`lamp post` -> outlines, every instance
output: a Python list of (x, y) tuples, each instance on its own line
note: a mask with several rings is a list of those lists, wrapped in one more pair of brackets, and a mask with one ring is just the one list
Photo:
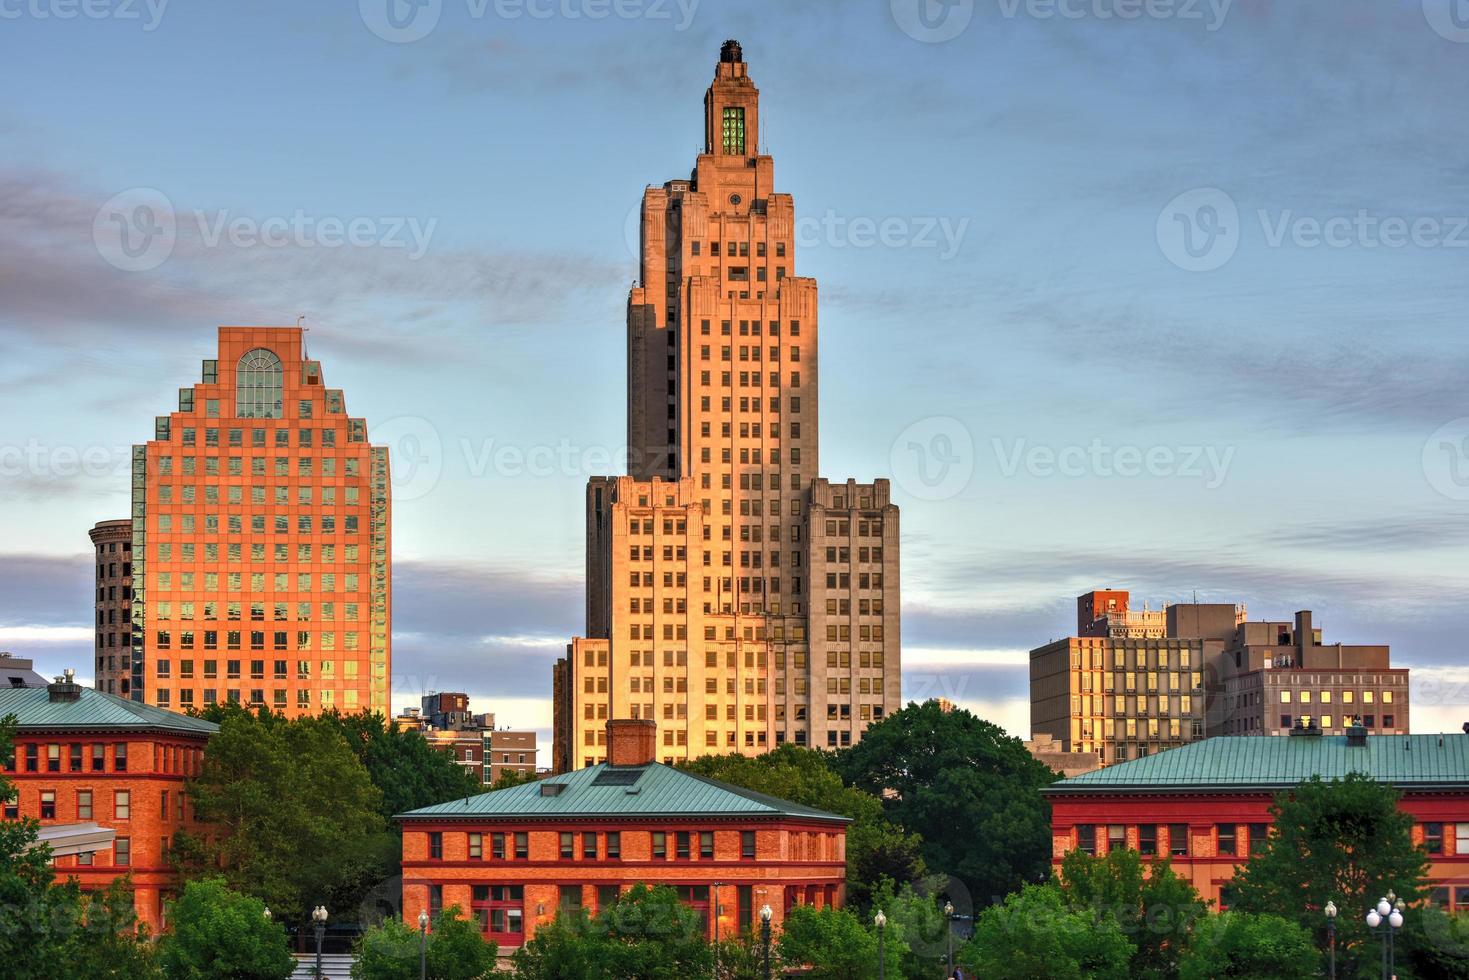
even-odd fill
[(1336, 955), (1335, 920), (1338, 910), (1333, 901), (1328, 901), (1324, 909), (1324, 913), (1326, 917), (1329, 941), (1329, 974), (1330, 980), (1336, 980)]
[(887, 919), (884, 913), (879, 908), (874, 917), (874, 922), (877, 932), (879, 959), (879, 980), (885, 980), (885, 951), (884, 938)]
[[(1388, 977), (1396, 977), (1395, 950), (1395, 932), (1404, 925), (1403, 902), (1398, 898), (1388, 916)], [(1390, 891), (1389, 893), (1390, 898), (1396, 898)]]
[(322, 978), (322, 950), (328, 913), (324, 906), (318, 905), (312, 912), (311, 917), (313, 922), (316, 945), (315, 975), (318, 979)]
[(951, 978), (954, 972), (953, 951), (953, 918), (955, 910), (951, 901), (946, 901), (943, 911), (946, 918), (947, 931), (947, 964), (948, 974)]
[(1389, 891), (1387, 896), (1379, 899), (1378, 904), (1367, 913), (1366, 921), (1370, 929), (1375, 930), (1382, 929), (1382, 961), (1381, 975), (1383, 980), (1387, 980), (1395, 974), (1395, 964), (1394, 933), (1404, 925), (1403, 904), (1393, 892)]
[(773, 915), (773, 910), (769, 904), (764, 904), (760, 910), (761, 927), (765, 980), (771, 980), (771, 965), (770, 961), (771, 945), (771, 922)]
[(266, 922), (270, 922), (272, 919), (272, 914), (268, 906), (263, 909), (263, 917)]
[(427, 911), (421, 911), (418, 917), (418, 923), (420, 931), (420, 954), (421, 980), (426, 980), (427, 975), (426, 966), (426, 943), (427, 929), (429, 924), (430, 918)]

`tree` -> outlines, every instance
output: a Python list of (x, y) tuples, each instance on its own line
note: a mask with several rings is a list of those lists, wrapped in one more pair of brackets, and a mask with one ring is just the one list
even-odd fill
[(754, 758), (741, 755), (705, 756), (684, 764), (688, 771), (782, 799), (852, 818), (847, 830), (847, 902), (864, 910), (870, 907), (872, 890), (884, 876), (896, 881), (912, 881), (922, 875), (921, 841), (914, 835), (907, 834), (884, 815), (882, 802), (870, 792), (845, 784), (834, 768), (831, 755), (785, 743), (772, 751)]
[(1197, 923), (1193, 940), (1182, 957), (1177, 975), (1180, 980), (1310, 980), (1320, 975), (1321, 955), (1308, 932), (1297, 924), (1279, 916), (1228, 911), (1218, 915), (1205, 917)]
[(877, 975), (877, 939), (850, 911), (829, 906), (818, 908), (807, 905), (795, 905), (788, 911), (782, 924), (778, 943), (782, 961), (789, 966), (807, 965), (811, 969), (804, 975), (816, 980), (866, 980)]
[(282, 980), (292, 973), (297, 963), (288, 950), (286, 934), (281, 924), (265, 917), (265, 903), (228, 889), (223, 877), (188, 882), (172, 909), (171, 930), (161, 942), (160, 958), (168, 980)]
[(1052, 980), (1127, 980), (1134, 949), (1113, 917), (1096, 918), (1089, 913), (1068, 908), (1056, 883), (1025, 886), (1020, 892), (1008, 896), (1002, 904), (989, 907), (977, 917), (974, 934), (957, 958), (977, 975), (992, 980), (1030, 980), (1043, 977)]
[[(1413, 976), (1440, 978), (1444, 980), (1469, 980), (1469, 916), (1448, 914), (1434, 905), (1426, 905), (1407, 915), (1401, 939)], [(1400, 955), (1400, 962), (1406, 958)]]
[(1063, 859), (1060, 878), (1061, 895), (1070, 909), (1089, 912), (1097, 918), (1110, 917), (1135, 946), (1131, 969), (1133, 977), (1166, 978), (1176, 976), (1180, 957), (1187, 946), (1194, 923), (1206, 913), (1207, 907), (1193, 886), (1174, 873), (1166, 856), (1145, 864), (1138, 852), (1127, 849), (1112, 850), (1104, 857), (1093, 857), (1073, 848)]
[(909, 882), (897, 887), (889, 878), (881, 881), (873, 894), (867, 922), (877, 910), (881, 910), (887, 919), (884, 941), (885, 959), (890, 968), (888, 976), (917, 978), (938, 975), (946, 961), (950, 924), (944, 915), (937, 897), (947, 880), (945, 876), (935, 876), (918, 882), (918, 888)]
[(342, 714), (334, 710), (320, 715), (320, 722), (336, 729), (346, 740), (366, 768), (372, 782), (382, 794), (379, 811), (387, 819), (404, 812), (486, 792), (477, 770), (466, 767), (455, 761), (450, 750), (435, 747), (418, 731), (400, 730), (379, 713)]
[(1352, 773), (1343, 779), (1324, 781), (1317, 776), (1278, 796), (1272, 807), (1273, 829), (1262, 851), (1255, 853), (1235, 876), (1232, 910), (1285, 916), (1307, 930), (1317, 948), (1326, 948), (1324, 906), (1331, 900), (1341, 911), (1336, 924), (1338, 957), (1343, 977), (1374, 963), (1377, 948), (1363, 919), (1366, 910), (1391, 889), (1411, 905), (1423, 898), (1427, 867), (1426, 853), (1411, 843), (1412, 818), (1398, 808), (1398, 791), (1359, 773)]
[[(461, 918), (462, 912), (457, 905), (435, 915), (427, 937), (426, 964), (430, 980), (476, 980), (498, 976), (494, 969), (497, 953), (496, 944), (484, 938), (475, 920)], [(350, 974), (356, 980), (419, 980), (422, 936), (398, 918), (390, 918), (365, 932), (356, 944), (357, 959)]]
[(525, 772), (507, 768), (502, 770), (500, 775), (489, 788), (489, 791), (496, 791), (528, 783), (535, 782), (538, 778), (534, 772)]
[(665, 887), (650, 888), (637, 884), (590, 920), (583, 912), (559, 914), (555, 922), (539, 927), (533, 937), (513, 957), (517, 980), (682, 980), (710, 974), (713, 964), (712, 948), (705, 940), (699, 916), (680, 901), (675, 890)]
[(1059, 777), (1030, 754), (1019, 739), (1008, 736), (1001, 728), (962, 709), (947, 711), (934, 701), (912, 705), (867, 728), (860, 743), (836, 755), (835, 767), (848, 782), (882, 799), (887, 816), (896, 824), (921, 837), (924, 862), (931, 871), (943, 871), (960, 880), (979, 903), (998, 900), (1024, 883), (1049, 878), (1051, 857), (1050, 810), (1038, 790)]
[(290, 721), (268, 712), (253, 714), (237, 708), (222, 713), (221, 728), (205, 748), (202, 772), (186, 786), (199, 818), (210, 822), (219, 835), (201, 838), (180, 833), (176, 838), (175, 859), (188, 877), (222, 874), (231, 888), (263, 900), (280, 916), (306, 921), (308, 909), (319, 903), (338, 909), (357, 908), (365, 891), (395, 859), (397, 843), (380, 811), (382, 795), (336, 725), (310, 717)]

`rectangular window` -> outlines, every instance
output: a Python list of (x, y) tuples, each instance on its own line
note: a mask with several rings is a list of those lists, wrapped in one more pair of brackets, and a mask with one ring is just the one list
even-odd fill
[(620, 860), (620, 832), (608, 832), (606, 836), (606, 858), (609, 860)]
[(561, 912), (568, 913), (574, 913), (580, 911), (582, 907), (582, 886), (578, 884), (572, 885), (560, 885), (558, 893), (558, 906)]
[(482, 858), (482, 833), (468, 833), (468, 854), (469, 858), (478, 860)]
[(598, 849), (597, 834), (594, 832), (584, 832), (582, 835), (582, 858), (590, 860), (595, 860), (598, 855)]
[(1141, 824), (1138, 829), (1138, 850), (1141, 855), (1151, 856), (1157, 854), (1157, 824)]
[(741, 856), (743, 859), (752, 860), (756, 857), (756, 835), (754, 831), (741, 831)]
[(691, 854), (691, 837), (690, 832), (684, 831), (676, 832), (676, 857), (681, 860), (686, 860), (690, 858)]
[(528, 859), (528, 832), (516, 832), (514, 836), (514, 844), (515, 850), (514, 855), (517, 860), (523, 860)]
[(652, 832), (652, 856), (656, 859), (667, 859), (667, 836), (666, 832), (658, 831)]
[(1096, 855), (1096, 825), (1084, 824), (1077, 826), (1077, 848), (1087, 855)]
[(498, 860), (504, 860), (506, 857), (506, 842), (504, 833), (493, 833), (491, 840), (492, 845), (491, 852), (491, 858)]
[(1424, 824), (1424, 838), (1423, 842), (1428, 855), (1439, 855), (1443, 854), (1444, 834), (1444, 824), (1440, 822), (1429, 822)]
[(114, 772), (126, 772), (128, 768), (127, 755), (127, 743), (116, 743), (114, 746)]
[(41, 819), (54, 819), (56, 816), (56, 808), (55, 791), (42, 791), (40, 795), (40, 803)]
[(730, 154), (745, 152), (745, 120), (743, 107), (725, 107), (722, 111), (722, 141), (724, 152)]
[(430, 859), (438, 860), (443, 858), (443, 837), (442, 832), (429, 832), (429, 855)]
[(114, 866), (125, 867), (131, 865), (131, 857), (130, 838), (118, 837), (114, 843)]
[(704, 831), (699, 834), (700, 844), (700, 855), (701, 859), (709, 860), (714, 858), (714, 835), (712, 831)]
[(1236, 824), (1218, 824), (1217, 829), (1217, 843), (1216, 854), (1235, 856), (1237, 852), (1236, 833)]
[(1268, 836), (1268, 824), (1260, 823), (1253, 823), (1248, 826), (1249, 842), (1248, 846), (1250, 855), (1262, 853), (1266, 847)]
[(92, 746), (92, 771), (97, 772), (105, 771), (105, 746), (101, 743), (94, 743)]
[(119, 790), (115, 792), (114, 814), (116, 820), (125, 820), (130, 819), (130, 791), (124, 790)]
[(1169, 838), (1170, 856), (1185, 856), (1189, 855), (1188, 834), (1188, 828), (1186, 824), (1170, 824), (1169, 829)]
[(91, 790), (79, 790), (77, 793), (77, 818), (80, 820), (89, 820), (93, 819), (93, 795)]
[(574, 834), (571, 832), (560, 832), (559, 837), (559, 852), (561, 860), (572, 860), (574, 857)]

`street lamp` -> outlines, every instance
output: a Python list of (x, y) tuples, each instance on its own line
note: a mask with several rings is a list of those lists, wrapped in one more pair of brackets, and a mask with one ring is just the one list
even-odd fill
[(879, 954), (879, 980), (885, 980), (885, 954), (884, 937), (887, 918), (880, 908), (874, 916), (874, 924), (877, 930), (877, 934)]
[(418, 917), (418, 923), (420, 931), (420, 954), (421, 980), (426, 980), (426, 940), (427, 930), (430, 920), (427, 911), (421, 911)]
[(1395, 932), (1404, 925), (1403, 903), (1399, 898), (1388, 916), (1388, 977), (1396, 977), (1395, 948)]
[(323, 977), (322, 966), (322, 948), (328, 916), (328, 912), (324, 906), (320, 905), (313, 909), (311, 916), (313, 921), (316, 944), (315, 976), (319, 979)]
[(1367, 913), (1366, 921), (1370, 929), (1374, 930), (1382, 929), (1382, 969), (1381, 976), (1386, 980), (1393, 975), (1395, 968), (1395, 931), (1404, 925), (1403, 904), (1393, 892), (1389, 891), (1387, 896), (1379, 899), (1378, 904)]
[(266, 922), (270, 922), (272, 918), (272, 914), (268, 906), (263, 909), (263, 917)]
[(769, 904), (764, 904), (760, 910), (761, 927), (764, 963), (764, 974), (765, 980), (771, 980), (771, 966), (770, 962), (771, 944), (771, 922), (773, 915), (773, 910)]
[(943, 911), (946, 918), (947, 928), (947, 961), (948, 975), (952, 977), (954, 972), (953, 953), (953, 919), (955, 911), (951, 901), (946, 901)]
[(1335, 925), (1335, 920), (1338, 910), (1333, 901), (1328, 901), (1324, 909), (1327, 922), (1329, 941), (1330, 973), (1329, 974), (1330, 980), (1336, 980)]

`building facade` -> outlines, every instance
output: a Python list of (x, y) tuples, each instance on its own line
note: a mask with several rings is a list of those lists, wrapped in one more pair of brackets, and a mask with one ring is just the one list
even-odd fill
[(331, 709), (388, 711), (391, 662), (391, 572), (389, 450), (368, 444), (366, 421), (347, 416), (342, 391), (326, 387), (319, 362), (308, 358), (299, 328), (221, 327), (217, 358), (204, 361), (201, 381), (178, 391), (178, 410), (156, 419), (154, 438), (133, 451), (131, 655), (129, 697), (178, 712), (226, 701), (265, 706), (293, 716)]
[(132, 520), (122, 519), (98, 522), (89, 533), (95, 555), (95, 662), (94, 685), (96, 689), (125, 697), (130, 696), (132, 635)]
[(1408, 670), (1391, 666), (1388, 646), (1325, 645), (1309, 611), (1298, 612), (1291, 622), (1248, 621), (1244, 605), (1179, 603), (1157, 610), (1131, 610), (1127, 591), (1106, 590), (1079, 596), (1077, 634), (1030, 651), (1032, 737), (1049, 736), (1065, 752), (1097, 752), (1105, 766), (1219, 735), (1283, 735), (1301, 721), (1338, 734), (1358, 718), (1373, 733), (1396, 734), (1408, 732)]
[(420, 709), (398, 719), (399, 727), (418, 729), (432, 745), (445, 751), (485, 785), (492, 785), (508, 772), (526, 779), (537, 775), (538, 736), (535, 731), (497, 727), (495, 713), (471, 713), (468, 695), (460, 692), (437, 692), (422, 697)]
[(627, 317), (629, 475), (589, 480), (586, 498), (587, 627), (556, 667), (555, 765), (560, 770), (597, 764), (606, 759), (605, 722), (619, 716), (657, 721), (659, 756), (666, 762), (731, 751), (759, 753), (785, 742), (830, 749), (853, 744), (867, 724), (898, 708), (900, 695), (899, 524), (888, 481), (831, 483), (819, 477), (817, 285), (796, 275), (793, 198), (774, 191), (773, 161), (759, 146), (759, 97), (736, 42), (726, 42), (705, 100), (705, 142), (691, 176), (646, 189), (642, 203), (640, 276), (629, 297)]
[(1239, 865), (1264, 844), (1271, 822), (1270, 808), (1276, 795), (1315, 775), (1331, 780), (1355, 771), (1395, 786), (1403, 795), (1399, 806), (1414, 817), (1413, 840), (1429, 850), (1431, 899), (1449, 910), (1469, 911), (1469, 735), (1369, 735), (1359, 727), (1341, 735), (1321, 735), (1320, 730), (1278, 738), (1221, 736), (1055, 783), (1042, 790), (1052, 808), (1053, 861), (1058, 866), (1067, 852), (1077, 848), (1097, 856), (1119, 848), (1134, 849), (1146, 857), (1169, 856), (1173, 870), (1192, 883), (1204, 899), (1229, 906), (1229, 883)]
[(112, 833), (110, 842), (94, 851), (84, 850), (53, 858), (59, 878), (76, 878), (84, 891), (103, 890), (116, 878), (131, 875), (138, 918), (155, 933), (164, 925), (164, 903), (176, 894), (181, 882), (167, 855), (174, 834), (181, 830), (199, 831), (193, 808), (184, 791), (185, 780), (200, 771), (205, 744), (218, 727), (209, 722), (158, 709), (76, 684), (67, 676), (45, 687), (0, 688), (0, 717), (14, 715), (18, 724), (12, 755), (0, 761), (16, 792), (4, 805), (4, 819), (37, 819), (43, 832), (93, 826)]
[(398, 818), (403, 828), (403, 913), (406, 921), (456, 905), (479, 921), (481, 929), (507, 951), (521, 945), (563, 910), (585, 910), (593, 915), (633, 884), (667, 885), (702, 916), (704, 932), (710, 940), (741, 934), (759, 923), (759, 909), (769, 904), (775, 927), (794, 903), (839, 906), (845, 901), (845, 838), (847, 818), (792, 804), (655, 763), (655, 722), (615, 720), (608, 722), (608, 762), (536, 782), (413, 811)]

